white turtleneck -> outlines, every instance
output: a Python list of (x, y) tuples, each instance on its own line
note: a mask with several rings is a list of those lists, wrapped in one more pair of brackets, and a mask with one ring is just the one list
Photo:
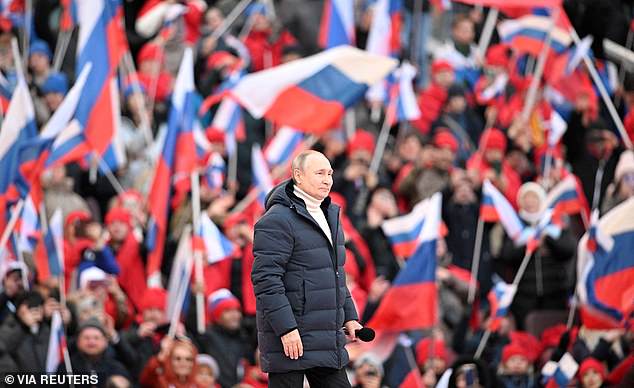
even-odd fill
[(323, 211), (320, 207), (323, 200), (319, 200), (311, 196), (299, 188), (295, 184), (294, 189), (294, 194), (305, 202), (307, 210), (312, 217), (318, 224), (324, 232), (328, 239), (332, 246), (332, 237), (331, 233), (330, 228), (325, 215)]

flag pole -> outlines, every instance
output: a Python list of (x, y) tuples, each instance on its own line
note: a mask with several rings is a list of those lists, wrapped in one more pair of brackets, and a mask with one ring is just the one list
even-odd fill
[[(28, 268), (25, 261), (22, 250), (21, 251), (20, 247), (17, 242), (17, 235), (14, 230), (12, 233), (13, 238), (16, 240), (16, 255), (18, 259), (19, 263), (20, 262)], [(22, 276), (22, 281), (24, 289), (27, 291), (30, 289), (29, 284), (27, 277), (28, 276)]]
[[(517, 287), (530, 261), (533, 252), (527, 248), (518, 271), (515, 276), (511, 286)], [(477, 348), (474, 358), (479, 359), (489, 339), (491, 334), (491, 329), (487, 328)]]
[(237, 141), (234, 135), (235, 147), (234, 152), (229, 155), (227, 174), (227, 186), (231, 192), (237, 192), (237, 170), (238, 158)]
[[(633, 145), (627, 133), (615, 107), (609, 96), (593, 62), (591, 61), (587, 52), (584, 52), (583, 59), (594, 83), (599, 91), (601, 97), (613, 121), (616, 126), (625, 145), (629, 150), (633, 149)], [(571, 35), (576, 45), (580, 45), (581, 41), (574, 27), (572, 27)]]
[(61, 31), (59, 32), (57, 41), (54, 55), (52, 68), (54, 72), (59, 72), (63, 63), (64, 58), (71, 40), (72, 33), (72, 29), (68, 31)]
[[(180, 317), (185, 296), (189, 286), (190, 278), (188, 277), (182, 281), (178, 286), (174, 309), (170, 318), (170, 324), (167, 336), (170, 338), (175, 338), (176, 330)], [(179, 244), (179, 249), (185, 241), (184, 238), (190, 235), (190, 239), (189, 243), (191, 244), (191, 236), (194, 232), (192, 229), (190, 224), (187, 224), (183, 230)], [(186, 264), (186, 268), (189, 269), (191, 265), (193, 265), (191, 257), (188, 257)], [(179, 253), (177, 247), (177, 254)]]
[(98, 153), (93, 151), (93, 155), (97, 160), (98, 165), (102, 170), (112, 186), (119, 195), (124, 194), (125, 190), (112, 171), (107, 164), (106, 164)]
[(542, 76), (544, 72), (549, 49), (553, 38), (552, 33), (555, 27), (556, 20), (559, 16), (559, 8), (555, 8), (551, 16), (547, 36), (538, 57), (536, 68), (531, 81), (529, 89), (526, 96), (526, 101), (521, 114), (521, 118), (523, 122), (527, 122), (529, 118), (537, 99), (537, 93)]
[(499, 12), (497, 8), (490, 8), (487, 17), (485, 21), (478, 45), (478, 57), (484, 64), (486, 51), (488, 49), (492, 36), (496, 23), (498, 19)]
[[(134, 93), (137, 94), (145, 95), (141, 89), (138, 76), (130, 50), (127, 50), (123, 57), (122, 66), (125, 67), (129, 77), (131, 78), (132, 86)], [(141, 105), (141, 117), (140, 128), (145, 138), (146, 145), (151, 146), (154, 140), (152, 135), (150, 123), (151, 112), (144, 101)]]
[[(204, 304), (204, 297), (203, 292), (204, 284), (202, 258), (202, 253), (199, 249), (194, 249), (195, 281), (197, 285), (196, 299), (197, 313), (197, 330), (199, 334), (204, 333), (205, 327)], [(198, 173), (197, 171), (193, 171), (190, 176), (191, 183), (193, 231), (193, 235), (198, 235), (200, 232), (200, 217), (201, 213), (200, 194), (200, 183)]]
[(22, 31), (22, 47), (24, 51), (23, 58), (23, 65), (26, 70), (28, 62), (29, 54), (29, 48), (31, 36), (32, 19), (33, 11), (33, 0), (25, 0), (24, 25)]
[(544, 188), (547, 192), (550, 188), (550, 175), (552, 168), (553, 159), (552, 154), (552, 150), (550, 146), (548, 146), (546, 150), (545, 161), (544, 161), (543, 184)]
[(479, 216), (477, 225), (473, 255), (471, 269), (471, 278), (469, 283), (468, 298), (468, 304), (470, 305), (474, 302), (475, 298), (475, 294), (477, 283), (477, 278), (479, 269), (479, 265), (481, 257), (481, 249), (482, 245), (483, 235), (484, 222), (481, 216)]
[(241, 0), (232, 10), (223, 21), (221, 25), (212, 32), (211, 38), (216, 40), (222, 36), (230, 27), (240, 15), (253, 0)]
[[(630, 25), (626, 39), (626, 47), (630, 51), (634, 42), (634, 33)], [(619, 67), (619, 71), (618, 75), (619, 85), (623, 85), (625, 78), (625, 64), (621, 63)], [(621, 100), (621, 95), (617, 94), (615, 97), (615, 104), (620, 106)]]
[(4, 230), (0, 238), (0, 252), (6, 249), (5, 247), (12, 232), (16, 224), (20, 214), (24, 206), (24, 200), (20, 199), (14, 207), (13, 212), (9, 221), (6, 225)]

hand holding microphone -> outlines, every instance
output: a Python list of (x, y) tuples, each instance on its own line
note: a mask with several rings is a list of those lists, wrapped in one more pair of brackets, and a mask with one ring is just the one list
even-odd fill
[[(361, 326), (357, 321), (350, 321), (345, 324), (344, 328), (344, 332), (350, 342), (354, 342), (357, 339), (364, 342), (371, 342), (375, 337), (375, 331), (369, 327), (365, 327)], [(348, 325), (353, 322), (357, 325)]]

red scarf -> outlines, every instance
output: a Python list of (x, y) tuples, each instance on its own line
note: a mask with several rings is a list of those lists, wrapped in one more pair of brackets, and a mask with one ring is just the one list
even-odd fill
[(242, 250), (242, 299), (243, 310), (246, 315), (255, 315), (256, 311), (256, 303), (254, 291), (251, 279), (251, 273), (254, 261), (253, 248), (253, 244), (249, 242)]

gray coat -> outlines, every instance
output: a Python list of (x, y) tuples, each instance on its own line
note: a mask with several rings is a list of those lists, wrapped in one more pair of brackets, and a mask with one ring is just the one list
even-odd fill
[[(349, 360), (345, 347), (346, 341), (342, 328), (345, 322), (359, 319), (347, 287), (343, 268), (345, 260), (344, 236), (339, 217), (340, 208), (330, 202), (330, 198), (326, 198), (321, 206), (329, 223), (335, 247), (331, 245), (325, 234), (308, 212), (303, 201), (293, 194), (293, 181), (286, 181), (273, 189), (266, 199), (266, 212), (255, 225), (254, 254), (255, 260), (251, 276), (256, 297), (258, 340), (261, 353), (261, 364), (263, 371), (277, 373), (318, 367), (343, 368)], [(293, 361), (285, 355), (280, 337), (296, 328), (299, 330), (303, 345), (303, 356)]]

